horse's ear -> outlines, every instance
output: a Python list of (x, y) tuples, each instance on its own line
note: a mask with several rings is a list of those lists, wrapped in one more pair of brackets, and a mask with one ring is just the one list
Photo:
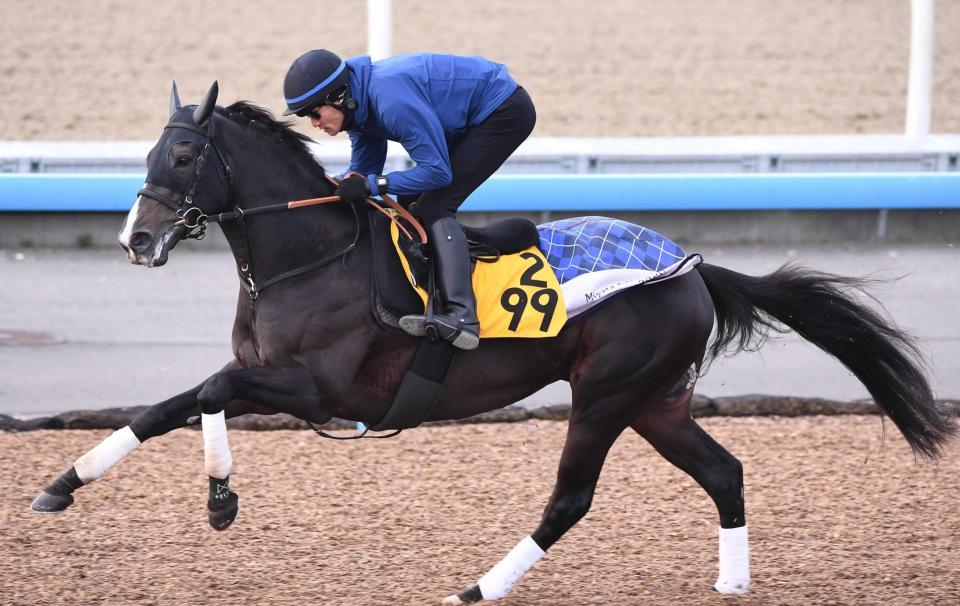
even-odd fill
[(218, 82), (214, 81), (204, 98), (198, 105), (194, 112), (194, 122), (198, 125), (203, 125), (211, 115), (216, 103), (218, 92)]
[(177, 86), (175, 81), (173, 81), (170, 96), (170, 101), (169, 105), (170, 117), (171, 117), (178, 111), (183, 107), (179, 98)]

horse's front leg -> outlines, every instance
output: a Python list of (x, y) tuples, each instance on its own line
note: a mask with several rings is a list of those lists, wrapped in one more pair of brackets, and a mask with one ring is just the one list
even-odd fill
[(241, 400), (263, 405), (273, 410), (287, 412), (301, 418), (322, 422), (329, 420), (320, 414), (319, 393), (312, 377), (304, 366), (298, 364), (287, 366), (266, 366), (220, 372), (208, 379), (198, 393), (197, 400), (200, 406), (205, 466), (209, 479), (208, 518), (210, 525), (218, 531), (230, 527), (238, 512), (238, 495), (229, 487), (229, 477), (233, 461), (228, 441), (224, 410), (231, 401)]
[[(97, 446), (76, 460), (73, 466), (61, 475), (35, 498), (31, 507), (35, 513), (56, 513), (64, 510), (74, 502), (73, 491), (96, 480), (147, 440), (199, 421), (200, 413), (197, 397), (204, 384), (200, 384), (192, 389), (152, 406), (138, 416), (127, 426), (116, 431), (105, 439)], [(267, 412), (249, 402), (231, 402), (225, 414), (229, 418), (253, 412)], [(224, 366), (220, 373), (239, 368), (239, 363), (235, 359)]]
[(199, 415), (197, 396), (201, 389), (201, 385), (151, 407), (134, 419), (131, 424), (116, 431), (91, 450), (76, 460), (74, 464), (36, 497), (31, 507), (34, 512), (51, 513), (63, 511), (74, 502), (73, 491), (96, 480), (148, 439), (187, 425), (192, 418)]

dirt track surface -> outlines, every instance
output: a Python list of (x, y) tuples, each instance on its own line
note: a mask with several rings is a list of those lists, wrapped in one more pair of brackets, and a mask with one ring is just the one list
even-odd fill
[[(472, 583), (535, 527), (552, 486), (566, 426), (558, 422), (428, 428), (408, 432), (396, 439), (333, 444), (306, 432), (231, 432), (235, 464), (231, 482), (241, 496), (239, 521), (221, 534), (207, 527), (200, 433), (184, 429), (145, 445), (99, 481), (78, 491), (78, 502), (63, 515), (39, 515), (28, 512), (34, 494), (108, 432), (72, 431), (0, 434), (0, 473), (7, 487), (0, 497), (0, 602), (7, 604), (429, 604)], [(608, 458), (591, 512), (548, 553), (502, 605), (659, 604), (957, 604), (960, 600), (960, 501), (957, 496), (960, 459), (955, 445), (940, 464), (917, 463), (888, 420), (884, 444), (880, 417), (704, 419), (703, 427), (744, 462), (754, 585), (745, 599), (722, 598), (711, 589), (716, 576), (716, 513), (706, 494), (633, 433), (622, 436)]]
[[(394, 52), (429, 51), (484, 55), (506, 64), (530, 92), (539, 110), (535, 136), (644, 136), (900, 132), (904, 130), (910, 25), (908, 0), (674, 0), (614, 0), (586, 3), (574, 0), (447, 2), (439, 0), (394, 0)], [(213, 79), (219, 79), (222, 102), (248, 98), (275, 111), (282, 107), (281, 81), (293, 58), (310, 48), (327, 47), (348, 56), (366, 52), (365, 2), (270, 0), (230, 3), (230, 7), (178, 0), (130, 3), (113, 0), (4, 0), (0, 32), (0, 139), (155, 139), (166, 120), (170, 80), (177, 79), (184, 101), (196, 103)], [(933, 132), (960, 132), (960, 2), (936, 2)], [(579, 108), (576, 99), (590, 99)]]

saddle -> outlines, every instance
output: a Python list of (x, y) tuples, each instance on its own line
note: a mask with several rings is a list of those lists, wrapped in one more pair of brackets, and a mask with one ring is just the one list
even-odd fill
[[(369, 213), (369, 220), (373, 252), (372, 256), (373, 270), (372, 306), (375, 318), (385, 328), (402, 332), (399, 328), (399, 318), (405, 315), (423, 313), (425, 303), (412, 288), (406, 275), (404, 265), (397, 253), (398, 247), (416, 283), (426, 289), (429, 282), (429, 249), (400, 233), (395, 246), (391, 227), (392, 221), (382, 213)], [(493, 262), (503, 255), (514, 254), (539, 245), (539, 233), (535, 224), (523, 218), (508, 218), (480, 227), (461, 226), (467, 236), (473, 268), (479, 262)]]

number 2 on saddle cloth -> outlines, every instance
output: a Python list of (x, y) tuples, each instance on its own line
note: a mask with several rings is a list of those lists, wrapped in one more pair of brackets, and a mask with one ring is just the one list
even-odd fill
[[(535, 338), (556, 336), (567, 321), (566, 308), (558, 279), (542, 253), (535, 245), (518, 253), (498, 256), (494, 262), (485, 261), (482, 257), (475, 265), (472, 280), (477, 306), (481, 338)], [(391, 226), (391, 239), (408, 282), (423, 302), (425, 310), (428, 303), (428, 293), (416, 279), (401, 248), (398, 226), (394, 222)]]

